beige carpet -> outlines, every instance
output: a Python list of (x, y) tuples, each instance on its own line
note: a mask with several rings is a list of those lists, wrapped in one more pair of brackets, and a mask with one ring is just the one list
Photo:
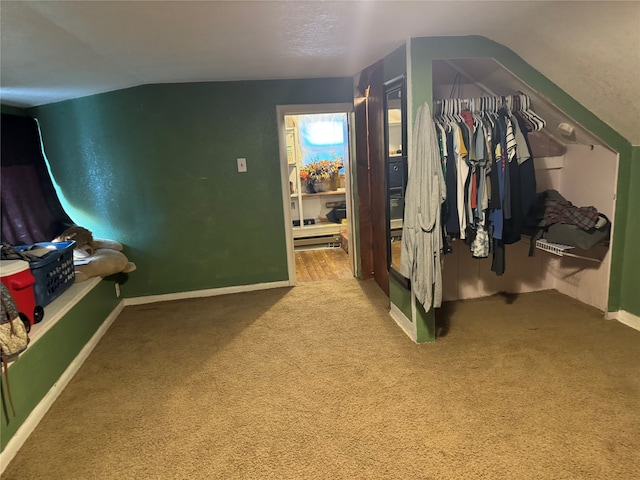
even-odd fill
[(3, 474), (2, 479), (578, 479), (633, 479), (640, 470), (640, 333), (617, 322), (604, 320), (600, 313), (553, 291), (448, 304), (440, 313), (449, 320), (449, 333), (432, 344), (414, 345), (386, 314), (386, 299), (372, 281), (360, 282), (354, 279), (304, 284), (298, 287), (126, 308)]

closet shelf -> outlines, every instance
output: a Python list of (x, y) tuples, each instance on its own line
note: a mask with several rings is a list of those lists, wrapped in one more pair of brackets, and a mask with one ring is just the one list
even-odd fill
[(544, 170), (559, 169), (564, 167), (565, 160), (566, 156), (564, 155), (548, 157), (550, 156), (538, 157), (534, 157), (534, 168), (537, 170)]
[(552, 243), (544, 239), (536, 240), (536, 248), (544, 251), (561, 257), (566, 256), (601, 263), (601, 260), (594, 258), (589, 257), (575, 254), (569, 251), (575, 248), (575, 247), (567, 245)]

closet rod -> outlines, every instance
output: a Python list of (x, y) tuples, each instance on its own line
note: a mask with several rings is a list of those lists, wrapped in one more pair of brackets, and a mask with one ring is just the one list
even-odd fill
[(520, 93), (500, 96), (486, 96), (466, 98), (459, 98), (439, 99), (434, 101), (434, 116), (459, 115), (463, 109), (473, 110), (474, 112), (483, 111), (490, 111), (497, 113), (500, 109), (504, 108), (511, 112), (521, 112), (527, 119), (533, 130), (538, 131), (543, 130), (546, 126), (546, 121), (531, 109), (531, 99), (526, 93), (518, 92)]
[(453, 101), (458, 102), (462, 105), (469, 106), (472, 101), (482, 99), (493, 99), (503, 101), (508, 98), (512, 100), (515, 98), (526, 98), (530, 102), (530, 98), (527, 94), (521, 93), (516, 94), (502, 95), (485, 95), (476, 97), (466, 98), (455, 98), (457, 97), (450, 98), (438, 99), (434, 101), (435, 105), (441, 105), (445, 102), (449, 102)]

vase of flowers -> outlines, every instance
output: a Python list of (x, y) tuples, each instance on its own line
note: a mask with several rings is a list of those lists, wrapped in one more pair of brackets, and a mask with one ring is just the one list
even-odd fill
[(314, 193), (319, 193), (326, 192), (331, 190), (331, 184), (330, 179), (323, 179), (321, 180), (315, 180), (312, 185), (312, 190), (313, 188)]
[(300, 175), (303, 184), (306, 184), (308, 193), (318, 193), (337, 189), (337, 183), (335, 180), (339, 175), (339, 171), (343, 167), (342, 156), (331, 160), (319, 160), (313, 161), (305, 165), (302, 169)]

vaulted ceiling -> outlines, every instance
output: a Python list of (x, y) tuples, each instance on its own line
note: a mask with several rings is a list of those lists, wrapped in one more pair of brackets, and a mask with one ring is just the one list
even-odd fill
[(582, 1), (557, 2), (537, 1), (445, 1), (83, 1), (0, 1), (0, 100), (3, 104), (28, 107), (144, 84), (180, 82), (351, 76), (413, 37), (481, 34), (510, 48), (635, 145), (640, 145), (640, 2)]

